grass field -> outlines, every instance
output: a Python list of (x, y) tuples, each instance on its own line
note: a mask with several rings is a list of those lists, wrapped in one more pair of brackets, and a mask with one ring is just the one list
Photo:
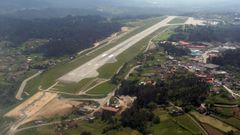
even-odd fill
[(179, 17), (177, 18), (176, 18), (169, 22), (169, 24), (174, 24), (185, 23), (186, 22), (188, 18), (186, 17)]
[(100, 85), (99, 85), (87, 92), (87, 94), (94, 94), (105, 95), (105, 96), (116, 88), (117, 86), (113, 84), (110, 83), (112, 82), (108, 82), (104, 83)]
[(234, 115), (233, 109), (232, 108), (228, 108), (224, 107), (226, 108), (222, 107), (214, 107), (214, 111), (220, 115), (224, 117), (233, 117)]
[[(215, 95), (216, 94), (208, 96), (207, 101), (209, 101), (216, 104), (233, 105), (239, 104), (239, 100), (232, 99), (225, 97), (227, 96)], [(231, 95), (228, 93), (226, 93), (226, 95)]]
[[(45, 89), (49, 87), (55, 83), (56, 79), (57, 79), (68, 72), (76, 68), (84, 63), (100, 54), (109, 49), (113, 47), (117, 44), (138, 33), (147, 28), (160, 21), (164, 19), (166, 17), (156, 17), (158, 18), (154, 18), (143, 20), (142, 20), (137, 29), (134, 30), (128, 33), (124, 36), (117, 40), (101, 48), (96, 50), (95, 52), (88, 55), (82, 55), (78, 57), (72, 61), (68, 63), (62, 63), (55, 66), (36, 78), (32, 80), (28, 83), (26, 88), (25, 90), (32, 94), (36, 92), (36, 88), (41, 85), (43, 89)], [(76, 86), (78, 86), (77, 83)]]
[(92, 82), (97, 78), (87, 78), (83, 80), (78, 83), (60, 83), (59, 86), (53, 87), (59, 90), (58, 91), (70, 93), (76, 94), (83, 89), (88, 86), (91, 85), (91, 81)]
[[(109, 79), (113, 77), (115, 73), (119, 70), (120, 67), (124, 65), (124, 63), (131, 61), (133, 59), (141, 52), (147, 47), (149, 41), (152, 37), (167, 28), (165, 27), (163, 28), (162, 28), (152, 34), (128, 49), (118, 56), (117, 57), (117, 62), (113, 63), (106, 64), (103, 66), (98, 70), (99, 74), (99, 77), (102, 78)], [(110, 88), (112, 88), (112, 91), (116, 85), (114, 85), (108, 82), (101, 85), (88, 92), (88, 94), (107, 94), (106, 91), (110, 92), (109, 90), (109, 86), (114, 86)], [(100, 89), (104, 88), (107, 90), (102, 90)], [(102, 92), (104, 93), (101, 93)]]
[(162, 34), (154, 38), (153, 41), (157, 43), (157, 42), (162, 41), (168, 40), (169, 37), (173, 34), (174, 34), (174, 30), (176, 27), (177, 26), (172, 26), (170, 27)]
[(192, 135), (192, 133), (180, 126), (175, 122), (174, 121), (172, 117), (165, 111), (161, 109), (157, 109), (154, 113), (160, 117), (160, 123), (152, 126), (152, 127), (149, 128), (150, 132), (151, 130), (154, 135)]
[[(117, 62), (113, 63), (110, 63), (106, 64), (103, 66), (98, 70), (99, 74), (98, 78), (110, 79), (119, 69), (125, 63), (131, 60), (135, 57), (141, 52), (145, 49), (148, 44), (149, 40), (155, 35), (162, 31), (163, 30), (167, 28), (165, 27), (164, 27), (155, 32), (149, 36), (145, 38), (133, 46), (128, 49), (118, 56), (117, 57)], [(81, 90), (81, 88), (85, 86), (87, 83), (87, 81), (91, 81), (95, 78), (90, 78), (92, 79), (86, 79), (77, 83), (66, 84), (66, 86), (64, 86), (59, 89), (60, 91), (64, 91), (70, 93), (74, 92), (75, 93)], [(97, 89), (103, 87), (101, 86), (94, 88), (94, 90), (92, 90), (88, 93), (94, 94), (92, 93), (96, 94), (96, 93), (92, 91), (100, 91)], [(96, 92), (99, 94), (101, 94), (102, 93)], [(103, 91), (104, 92), (103, 94), (107, 94)], [(111, 92), (108, 90), (107, 90), (107, 91)], [(101, 84), (104, 85), (106, 84)], [(107, 84), (110, 85), (112, 84)]]
[(51, 128), (47, 126), (42, 126), (44, 127), (30, 129), (22, 131), (16, 134), (19, 135), (52, 135), (56, 134), (55, 130), (54, 130)]
[(160, 29), (149, 36), (140, 41), (136, 44), (128, 49), (118, 56), (117, 57), (117, 62), (108, 64), (105, 65), (98, 70), (100, 79), (101, 78), (111, 78), (123, 64), (131, 60), (135, 57), (147, 47), (148, 43), (154, 36), (162, 31), (168, 27), (163, 27), (165, 28), (160, 28)]
[(137, 131), (127, 128), (124, 128), (119, 130), (114, 130), (107, 133), (107, 135), (143, 135)]
[(221, 131), (220, 131), (213, 127), (208, 124), (202, 123), (202, 125), (209, 135), (223, 135), (225, 134)]
[[(140, 133), (134, 130), (127, 128), (122, 128), (118, 130), (116, 130), (110, 131), (105, 134), (102, 133), (102, 131), (108, 124), (102, 121), (98, 120), (96, 120), (92, 123), (86, 122), (88, 121), (84, 121), (80, 120), (82, 121), (78, 121), (77, 126), (78, 124), (78, 128), (71, 128), (63, 131), (63, 135), (80, 135), (81, 132), (85, 131), (89, 132), (93, 135), (141, 135)], [(17, 135), (56, 135), (57, 133), (55, 128), (52, 128), (55, 126), (44, 126), (42, 127), (30, 129), (17, 133)]]
[[(101, 135), (102, 129), (107, 126), (107, 124), (99, 120), (98, 120), (93, 123), (89, 123), (85, 121), (80, 121), (76, 124), (78, 124), (78, 129), (74, 128), (66, 130), (64, 130), (63, 134), (76, 135), (80, 135), (81, 132), (86, 131), (90, 132), (94, 135)], [(35, 128), (26, 130), (18, 133), (17, 135), (53, 135), (57, 134), (56, 129), (52, 127), (55, 127), (53, 126), (42, 126), (44, 127)]]
[(238, 129), (240, 129), (240, 120), (236, 118), (233, 117), (227, 118), (217, 116), (213, 116), (216, 118), (234, 127)]
[(186, 129), (189, 131), (194, 134), (200, 134), (204, 135), (204, 132), (202, 130), (197, 124), (192, 121), (192, 119), (185, 114), (185, 115), (174, 117), (175, 120)]
[(222, 131), (226, 133), (227, 132), (232, 130), (233, 131), (237, 131), (237, 129), (217, 119), (209, 116), (203, 115), (197, 112), (190, 112), (190, 114), (196, 118), (198, 120), (203, 123), (209, 124), (210, 125), (217, 129)]

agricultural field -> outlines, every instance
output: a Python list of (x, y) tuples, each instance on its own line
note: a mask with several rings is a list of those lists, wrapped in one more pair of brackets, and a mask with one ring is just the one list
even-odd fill
[(214, 116), (216, 118), (234, 127), (238, 129), (240, 129), (240, 120), (234, 117), (230, 117), (228, 118), (224, 117)]
[[(82, 132), (89, 132), (93, 134), (94, 135), (143, 135), (138, 132), (134, 130), (127, 128), (122, 128), (118, 130), (112, 130), (104, 134), (102, 132), (103, 129), (109, 125), (107, 123), (100, 120), (95, 120), (95, 121), (90, 123), (90, 122), (82, 120), (75, 122), (74, 124), (76, 127), (69, 128), (65, 130), (64, 130), (63, 134), (72, 135), (78, 135)], [(57, 134), (57, 126), (55, 125), (53, 129), (53, 126), (44, 126), (36, 128), (30, 129), (17, 133), (17, 135), (36, 135)]]
[(217, 129), (221, 131), (227, 133), (225, 132), (233, 131), (237, 131), (237, 129), (236, 128), (221, 121), (213, 117), (209, 116), (203, 115), (197, 112), (190, 112), (191, 115), (195, 118), (202, 123), (205, 123), (212, 126)]
[(188, 114), (183, 114), (185, 115), (174, 117), (174, 118), (179, 124), (180, 125), (182, 126), (193, 134), (204, 134), (204, 133), (200, 127), (194, 122), (193, 121)]
[(157, 48), (159, 49), (149, 51), (149, 52), (144, 55), (146, 56), (144, 56), (146, 60), (144, 61), (143, 65), (136, 70), (131, 74), (130, 73), (129, 80), (141, 79), (139, 80), (144, 81), (148, 81), (149, 79), (152, 80), (156, 80), (160, 78), (158, 77), (152, 77), (154, 76), (149, 77), (149, 75), (154, 74), (158, 74), (160, 72), (159, 68), (155, 68), (158, 67), (166, 61), (166, 59), (162, 49), (161, 48)]
[(231, 97), (231, 95), (227, 92), (225, 90), (221, 89), (219, 94), (210, 94), (207, 99), (206, 102), (216, 104), (231, 105), (236, 105), (240, 104), (240, 100), (239, 99), (235, 99)]
[(207, 124), (203, 123), (202, 125), (205, 130), (206, 130), (209, 135), (224, 135), (224, 133)]
[(179, 125), (178, 125), (176, 121), (174, 121), (174, 118), (169, 115), (166, 111), (161, 109), (157, 109), (155, 112), (155, 114), (157, 114), (160, 118), (160, 123), (152, 126), (148, 129), (154, 133), (152, 134), (161, 135), (192, 135), (192, 133), (186, 129)]

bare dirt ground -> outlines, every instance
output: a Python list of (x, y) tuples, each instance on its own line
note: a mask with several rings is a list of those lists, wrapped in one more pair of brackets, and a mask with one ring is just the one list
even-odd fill
[(30, 117), (31, 116), (37, 112), (43, 107), (47, 104), (52, 100), (57, 97), (57, 94), (55, 93), (43, 92), (39, 92), (15, 108), (6, 114), (5, 116), (10, 117), (16, 118), (20, 118), (24, 116), (26, 117)]
[(51, 101), (45, 106), (41, 109), (35, 114), (31, 116), (28, 120), (28, 121), (32, 121), (37, 120), (50, 118), (54, 116), (62, 116), (70, 114), (73, 110), (73, 106), (76, 106), (82, 103), (83, 102), (72, 101), (60, 100), (59, 98), (55, 98)]
[(121, 96), (119, 97), (120, 101), (119, 99), (120, 105), (121, 107), (122, 105), (122, 108), (120, 112), (118, 113), (120, 114), (128, 108), (130, 108), (132, 105), (134, 101), (135, 99), (136, 101), (136, 97), (125, 96)]

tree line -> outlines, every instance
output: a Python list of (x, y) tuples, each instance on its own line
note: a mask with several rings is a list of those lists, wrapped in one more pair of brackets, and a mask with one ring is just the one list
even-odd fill
[(176, 28), (174, 32), (176, 32), (170, 36), (169, 39), (169, 40), (174, 41), (184, 40), (196, 42), (213, 42), (211, 41), (226, 42), (230, 41), (233, 42), (238, 42), (240, 41), (240, 37), (238, 33), (240, 32), (240, 25), (235, 25), (225, 24), (227, 25), (208, 26), (199, 26), (187, 25)]
[(235, 49), (237, 50), (230, 50), (224, 51), (220, 57), (216, 57), (212, 58), (211, 62), (218, 65), (225, 66), (231, 66), (235, 67), (240, 68), (240, 49)]
[(13, 42), (15, 46), (18, 46), (24, 42), (31, 39), (46, 39), (50, 42), (36, 48), (34, 52), (42, 53), (46, 56), (62, 56), (68, 54), (73, 54), (81, 50), (89, 47), (98, 40), (102, 39), (120, 30), (121, 24), (116, 21), (112, 21), (106, 18), (99, 16), (67, 16), (62, 18), (40, 19), (35, 19), (27, 20), (16, 18), (4, 17), (0, 17), (0, 41), (9, 41)]
[(161, 47), (163, 47), (164, 51), (167, 52), (168, 55), (171, 55), (176, 57), (180, 57), (189, 55), (191, 53), (190, 49), (182, 47), (177, 47), (173, 45), (170, 43), (159, 43), (157, 44)]
[(186, 71), (180, 71), (170, 76), (163, 81), (159, 79), (155, 85), (150, 84), (144, 85), (140, 85), (138, 80), (127, 80), (123, 81), (120, 89), (115, 93), (118, 95), (125, 95), (136, 96), (137, 98), (134, 103), (133, 106), (122, 113), (120, 121), (121, 122), (121, 126), (125, 127), (129, 127), (137, 130), (145, 134), (148, 134), (147, 126), (151, 123), (154, 124), (161, 122), (158, 116), (154, 115), (153, 111), (156, 109), (158, 105), (167, 105), (171, 102), (178, 106), (182, 107), (185, 112), (190, 111), (191, 108), (195, 106), (199, 106), (206, 98), (208, 94), (210, 87), (208, 83), (203, 80), (198, 78), (193, 74)]

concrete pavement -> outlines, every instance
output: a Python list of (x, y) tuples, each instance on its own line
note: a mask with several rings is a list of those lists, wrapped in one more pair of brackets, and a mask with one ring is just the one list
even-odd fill
[(169, 25), (168, 22), (169, 22), (175, 18), (175, 16), (169, 16), (169, 17), (145, 30), (133, 36), (119, 44), (103, 53), (84, 64), (72, 71), (64, 75), (57, 80), (63, 82), (75, 83), (79, 82), (84, 79), (98, 76), (98, 74), (97, 70), (104, 65), (114, 58), (140, 41), (154, 32), (161, 28)]
[(39, 71), (37, 73), (30, 77), (24, 80), (18, 90), (17, 94), (16, 95), (16, 99), (19, 100), (23, 100), (22, 95), (22, 94), (24, 91), (25, 85), (26, 87), (27, 82), (41, 74), (43, 71), (43, 70)]

